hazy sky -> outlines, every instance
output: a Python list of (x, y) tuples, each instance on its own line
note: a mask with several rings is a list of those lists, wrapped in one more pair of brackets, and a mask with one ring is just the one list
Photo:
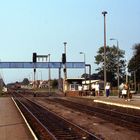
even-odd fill
[[(107, 29), (107, 45), (111, 46), (117, 42), (113, 41), (109, 41), (110, 38), (114, 38), (118, 39), (120, 48), (126, 51), (126, 59), (130, 59), (133, 53), (132, 46), (136, 43), (140, 43), (140, 4), (140, 0), (0, 0), (0, 61), (32, 61), (32, 53), (37, 51), (37, 54), (51, 54), (51, 61), (61, 61), (61, 55), (64, 50), (63, 42), (66, 41), (67, 43), (67, 61), (83, 61), (83, 55), (79, 54), (80, 50), (86, 54), (86, 63), (92, 64), (92, 73), (95, 72), (95, 68), (98, 67), (94, 64), (95, 60), (94, 57), (97, 53), (98, 49), (103, 45), (103, 18), (102, 11), (106, 10), (108, 13), (106, 17)], [(17, 70), (12, 70), (4, 69), (0, 71), (2, 76), (6, 82), (16, 81), (23, 80), (24, 77), (32, 77), (32, 70), (25, 70), (21, 69)], [(84, 70), (68, 71), (68, 77), (80, 77)], [(41, 72), (43, 79), (48, 78), (48, 70), (44, 71), (40, 70), (38, 74), (41, 78)], [(52, 72), (53, 77), (59, 77), (56, 70)]]

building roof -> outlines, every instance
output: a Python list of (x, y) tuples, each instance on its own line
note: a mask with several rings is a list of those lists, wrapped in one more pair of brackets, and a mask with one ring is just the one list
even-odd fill
[(91, 83), (92, 84), (93, 83), (100, 82), (100, 83), (105, 81), (99, 80), (86, 80), (86, 82), (84, 81), (82, 81), (82, 84), (87, 84)]
[(70, 81), (83, 81), (85, 79), (83, 78), (68, 78), (65, 80)]

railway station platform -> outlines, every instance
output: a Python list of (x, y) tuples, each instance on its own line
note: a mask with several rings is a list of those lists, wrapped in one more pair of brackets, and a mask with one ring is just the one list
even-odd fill
[(0, 140), (34, 140), (34, 138), (33, 136), (26, 125), (24, 120), (16, 107), (14, 103), (10, 97), (1, 97), (0, 100)]
[(105, 104), (118, 106), (123, 107), (129, 108), (136, 109), (140, 110), (140, 94), (135, 94), (137, 95), (133, 95), (132, 99), (129, 101), (124, 100), (126, 99), (120, 98), (117, 96), (108, 96), (110, 97), (102, 96), (94, 96), (96, 97), (92, 96), (83, 96), (86, 98), (94, 99), (92, 100), (97, 103), (101, 103)]

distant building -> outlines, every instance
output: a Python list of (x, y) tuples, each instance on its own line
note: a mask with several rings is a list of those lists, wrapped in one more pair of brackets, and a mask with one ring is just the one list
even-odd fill
[(65, 81), (67, 81), (67, 90), (70, 91), (78, 91), (80, 89), (79, 86), (82, 86), (82, 82), (84, 78), (69, 78)]
[(48, 86), (48, 81), (40, 81), (39, 88), (47, 88)]
[(102, 80), (87, 80), (85, 81), (86, 80), (82, 81), (83, 88), (85, 85), (85, 89), (88, 90), (89, 90), (89, 87), (90, 85), (92, 90), (92, 86), (93, 88), (95, 84), (98, 83), (99, 85), (100, 90), (103, 90), (104, 88), (104, 81)]
[(68, 78), (67, 81), (67, 91), (78, 91), (80, 89), (81, 91), (81, 87), (82, 85), (82, 90), (86, 90), (84, 91), (90, 90), (90, 85), (92, 89), (93, 86), (94, 88), (95, 83), (98, 83), (101, 91), (102, 90), (104, 89), (104, 81), (100, 80), (86, 80), (86, 82), (84, 78)]
[(48, 86), (48, 81), (46, 80), (36, 80), (38, 81), (33, 82), (35, 81), (29, 81), (29, 85), (33, 87), (34, 86), (37, 88), (47, 88)]

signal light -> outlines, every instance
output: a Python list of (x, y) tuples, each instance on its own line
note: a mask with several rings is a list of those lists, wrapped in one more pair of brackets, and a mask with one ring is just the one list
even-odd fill
[(66, 73), (66, 68), (65, 69), (64, 67), (63, 72)]
[(65, 64), (66, 62), (66, 54), (64, 52), (62, 55), (62, 63)]
[(33, 53), (33, 61), (34, 63), (37, 62), (37, 53)]

